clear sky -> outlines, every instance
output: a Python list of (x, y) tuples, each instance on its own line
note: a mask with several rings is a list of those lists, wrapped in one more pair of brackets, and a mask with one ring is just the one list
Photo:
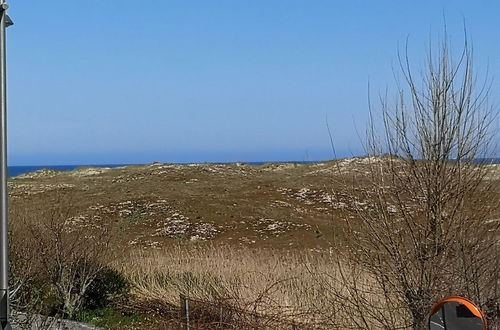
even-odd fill
[[(333, 158), (324, 118), (328, 118), (339, 157), (363, 154), (359, 136), (364, 130), (367, 114), (368, 80), (374, 95), (393, 85), (393, 68), (397, 61), (397, 52), (409, 37), (410, 57), (417, 63), (422, 63), (430, 37), (442, 31), (444, 15), (452, 41), (461, 42), (464, 18), (474, 46), (476, 66), (481, 74), (488, 65), (491, 76), (500, 77), (500, 1), (403, 1), (219, 0), (142, 0), (57, 0), (45, 1), (10, 0), (9, 14), (16, 24), (9, 28), (9, 164), (15, 165), (91, 164), (167, 162), (318, 160)], [(500, 84), (494, 80), (492, 95), (498, 101)]]

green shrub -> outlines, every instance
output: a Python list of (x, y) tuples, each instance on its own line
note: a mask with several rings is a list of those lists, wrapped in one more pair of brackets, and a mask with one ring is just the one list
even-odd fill
[(130, 286), (128, 281), (122, 273), (110, 267), (104, 267), (97, 275), (97, 276), (87, 289), (84, 298), (82, 309), (87, 310), (91, 310), (100, 309), (113, 306), (127, 295), (130, 289)]
[(90, 310), (76, 312), (75, 318), (77, 321), (91, 324), (95, 326), (107, 328), (112, 329), (120, 329), (126, 327), (130, 327), (137, 326), (142, 324), (146, 321), (144, 316), (137, 314), (125, 314), (115, 309), (107, 308), (102, 309)]

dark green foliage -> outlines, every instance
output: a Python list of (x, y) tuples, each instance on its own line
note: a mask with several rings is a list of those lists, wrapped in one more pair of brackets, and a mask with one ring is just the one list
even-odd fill
[(137, 314), (125, 314), (116, 309), (106, 308), (101, 309), (80, 311), (75, 315), (75, 319), (78, 321), (91, 324), (95, 326), (108, 328), (109, 329), (120, 329), (124, 327), (136, 326), (143, 324), (146, 320), (144, 316)]
[(112, 306), (122, 299), (128, 294), (130, 287), (129, 282), (121, 272), (109, 267), (104, 267), (97, 275), (97, 276), (87, 289), (84, 298), (84, 302), (82, 308), (84, 310), (94, 310)]

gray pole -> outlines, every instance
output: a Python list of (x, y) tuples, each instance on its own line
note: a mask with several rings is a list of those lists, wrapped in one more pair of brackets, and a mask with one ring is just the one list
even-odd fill
[(0, 164), (0, 236), (0, 323), (1, 329), (11, 329), (9, 322), (9, 301), (8, 282), (9, 278), (8, 231), (8, 201), (7, 178), (7, 99), (6, 66), (6, 27), (11, 24), (6, 12), (8, 7), (4, 0), (0, 0), (0, 71)]

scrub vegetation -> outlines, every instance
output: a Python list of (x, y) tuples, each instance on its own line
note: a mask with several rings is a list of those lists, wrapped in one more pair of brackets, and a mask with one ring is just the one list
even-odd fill
[[(199, 322), (217, 328), (274, 327), (288, 329), (293, 323), (308, 328), (385, 328), (384, 322), (396, 322), (403, 327), (412, 327), (412, 315), (399, 284), (390, 253), (383, 265), (379, 255), (392, 250), (377, 250), (378, 244), (406, 244), (411, 231), (400, 222), (390, 223), (401, 210), (393, 196), (400, 196), (413, 205), (409, 211), (416, 210), (421, 200), (399, 189), (380, 200), (380, 181), (373, 181), (371, 170), (383, 166), (406, 166), (400, 159), (370, 157), (307, 165), (206, 165), (194, 166), (154, 165), (105, 170), (91, 176), (80, 176), (72, 172), (51, 173), (49, 177), (12, 179), (11, 227), (12, 231), (12, 277), (16, 309), (38, 314), (68, 317), (112, 328), (179, 328), (181, 320), (180, 295), (189, 296), (205, 311)], [(481, 214), (485, 228), (472, 221), (462, 232), (470, 242), (480, 240), (489, 246), (491, 254), (470, 254), (468, 245), (449, 243), (434, 253), (447, 253), (438, 259), (443, 270), (450, 270), (452, 265), (463, 272), (436, 280), (426, 304), (420, 308), (424, 316), (433, 300), (452, 293), (476, 297), (492, 318), (498, 318), (497, 271), (498, 259), (487, 259), (499, 255), (494, 243), (498, 234), (497, 192), (489, 191), (490, 197), (481, 201)], [(415, 253), (425, 253), (417, 244), (404, 249), (408, 279), (415, 280), (414, 273), (420, 269), (416, 262), (429, 263), (436, 254), (416, 259)], [(488, 170), (488, 176), (482, 177), (485, 187), (499, 186), (500, 168), (496, 165), (471, 166)], [(186, 198), (193, 189), (187, 178), (196, 178), (200, 190), (212, 190), (210, 194)], [(157, 235), (158, 229), (166, 225), (177, 228), (175, 235)], [(201, 223), (209, 223), (218, 230), (206, 234), (188, 228), (202, 228)], [(245, 181), (247, 197), (238, 190), (229, 195), (227, 190), (236, 188), (239, 181)], [(48, 181), (56, 186), (69, 185), (32, 194), (30, 188), (48, 187)], [(388, 219), (377, 220), (380, 226), (376, 228), (374, 214), (384, 211)], [(142, 193), (125, 197), (116, 191), (137, 191)], [(382, 288), (382, 276), (395, 276)], [(423, 276), (438, 276), (436, 269), (426, 268), (430, 274)], [(249, 323), (257, 313), (260, 324)], [(136, 177), (149, 178), (149, 182), (129, 179)], [(224, 324), (220, 324), (220, 311), (222, 306)], [(459, 233), (448, 232), (453, 241)], [(366, 236), (368, 227), (376, 237)], [(112, 183), (118, 176), (124, 181)], [(476, 256), (483, 259), (472, 262)]]

